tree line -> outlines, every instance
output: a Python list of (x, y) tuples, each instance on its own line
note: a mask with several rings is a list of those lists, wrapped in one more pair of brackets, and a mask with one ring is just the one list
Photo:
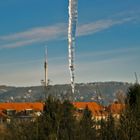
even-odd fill
[(44, 110), (43, 114), (34, 121), (30, 121), (18, 122), (13, 119), (10, 124), (7, 124), (5, 131), (0, 130), (0, 140), (140, 140), (140, 85), (138, 84), (134, 84), (136, 85), (131, 86), (128, 91), (127, 96), (125, 103), (126, 104), (125, 109), (121, 114), (120, 119), (116, 121), (110, 112), (107, 117), (106, 120), (102, 119), (98, 121), (96, 121), (92, 115), (91, 111), (90, 111), (87, 106), (83, 111), (81, 115), (81, 117), (77, 118), (75, 114), (76, 113), (76, 109), (71, 102), (67, 100), (63, 101), (63, 102), (51, 96), (49, 96), (45, 103)]

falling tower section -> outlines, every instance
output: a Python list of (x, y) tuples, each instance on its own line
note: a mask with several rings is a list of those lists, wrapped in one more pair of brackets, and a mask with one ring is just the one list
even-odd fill
[(75, 91), (75, 75), (74, 71), (75, 69), (74, 62), (75, 46), (75, 41), (76, 27), (78, 14), (77, 12), (77, 8), (78, 0), (69, 0), (69, 8), (68, 6), (69, 14), (69, 18), (68, 33), (68, 49), (69, 57), (68, 55), (69, 59), (69, 66), (71, 81), (72, 93), (76, 92)]

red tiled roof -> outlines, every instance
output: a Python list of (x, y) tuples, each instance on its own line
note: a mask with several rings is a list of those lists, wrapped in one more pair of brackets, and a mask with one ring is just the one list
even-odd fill
[[(38, 102), (26, 102), (22, 103), (0, 103), (0, 110), (4, 110), (11, 109), (15, 110), (19, 112), (27, 109), (32, 109), (38, 111), (43, 111), (44, 105), (44, 103)], [(104, 112), (104, 107), (94, 102), (73, 102), (74, 107), (78, 108), (79, 109), (85, 109), (86, 107), (86, 105), (89, 109), (90, 111), (91, 109), (92, 114), (97, 116), (102, 115), (106, 112)], [(112, 104), (111, 105), (107, 107), (110, 112), (111, 110), (111, 113), (117, 113), (115, 114), (121, 113), (121, 112), (125, 107), (125, 105), (123, 104), (114, 103)]]
[(102, 114), (104, 109), (103, 106), (100, 105), (94, 102), (74, 102), (73, 104), (76, 108), (81, 109), (85, 109), (86, 107), (87, 106), (92, 113), (92, 114), (97, 116)]
[(112, 104), (108, 106), (110, 107), (108, 107), (109, 111), (111, 111), (111, 113), (116, 114), (120, 114), (125, 108), (125, 104), (115, 103)]
[(38, 111), (43, 111), (44, 104), (39, 102), (34, 102), (32, 103), (0, 103), (0, 110), (5, 110), (10, 109), (18, 111), (22, 111), (28, 109), (32, 109)]

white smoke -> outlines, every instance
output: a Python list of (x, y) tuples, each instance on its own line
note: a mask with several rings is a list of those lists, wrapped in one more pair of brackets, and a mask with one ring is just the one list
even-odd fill
[(68, 43), (69, 59), (69, 66), (71, 79), (72, 93), (76, 92), (75, 91), (75, 84), (74, 77), (75, 79), (74, 70), (74, 56), (75, 40), (76, 28), (77, 18), (77, 14), (78, 16), (77, 11), (77, 6), (78, 0), (69, 0), (69, 19), (68, 34)]

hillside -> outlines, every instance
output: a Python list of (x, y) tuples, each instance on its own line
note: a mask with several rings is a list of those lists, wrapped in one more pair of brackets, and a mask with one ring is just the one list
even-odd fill
[[(97, 82), (93, 83), (82, 83), (76, 84), (76, 91), (74, 96), (76, 101), (93, 101), (100, 102), (105, 104), (113, 101), (116, 97), (115, 98), (116, 93), (120, 92), (123, 94), (125, 94), (127, 90), (130, 85), (129, 83), (117, 82)], [(0, 102), (13, 102), (11, 101), (18, 102), (25, 102), (41, 100), (44, 98), (45, 89), (41, 86), (27, 87), (16, 87), (0, 86)], [(48, 96), (50, 94), (57, 97), (61, 99), (65, 99), (69, 98), (71, 94), (70, 91), (70, 85), (50, 85), (46, 92)]]

